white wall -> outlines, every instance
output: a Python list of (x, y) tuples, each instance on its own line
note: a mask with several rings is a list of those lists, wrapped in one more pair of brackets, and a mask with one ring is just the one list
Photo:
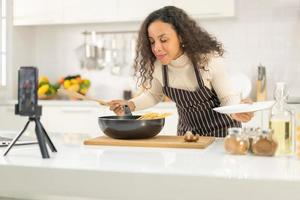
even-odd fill
[[(240, 0), (236, 0), (236, 16), (232, 18), (203, 20), (199, 20), (199, 23), (216, 36), (219, 40), (223, 42), (226, 50), (226, 62), (229, 71), (238, 71), (246, 73), (253, 81), (253, 87), (254, 85), (257, 73), (257, 66), (260, 62), (267, 67), (268, 91), (268, 96), (271, 98), (274, 83), (278, 81), (287, 81), (291, 95), (300, 96), (300, 85), (297, 80), (300, 74), (300, 0), (254, 0), (250, 1)], [(14, 27), (14, 44), (13, 54), (15, 71), (19, 66), (32, 64), (38, 66), (41, 74), (49, 76), (51, 81), (55, 81), (60, 77), (69, 74), (83, 73), (86, 76), (91, 78), (94, 86), (94, 93), (99, 97), (103, 97), (106, 93), (106, 97), (119, 98), (124, 87), (128, 87), (129, 80), (125, 77), (115, 77), (106, 72), (101, 71), (95, 72), (80, 70), (79, 63), (73, 50), (80, 45), (83, 41), (82, 31), (87, 30), (109, 31), (118, 30), (138, 30), (139, 23), (115, 23), (113, 24), (64, 25), (52, 26), (22, 27)], [(109, 86), (114, 84), (115, 93)], [(251, 96), (254, 97), (254, 89)]]
[(11, 76), (12, 82), (11, 80), (12, 86), (13, 96), (16, 97), (17, 95), (17, 88), (18, 72), (18, 68), (21, 66), (36, 66), (38, 65), (35, 58), (35, 52), (36, 46), (35, 41), (36, 35), (34, 30), (30, 27), (22, 27), (21, 29), (17, 29), (13, 28), (12, 41), (12, 49), (11, 56), (12, 62), (11, 60), (12, 66), (12, 78)]
[(257, 66), (260, 62), (267, 67), (268, 90), (269, 98), (272, 98), (273, 88), (274, 83), (281, 80), (287, 82), (290, 89), (291, 95), (300, 96), (300, 85), (298, 79), (300, 75), (300, 0), (254, 0), (251, 1), (237, 0), (236, 18), (232, 19), (228, 19), (208, 21), (203, 21), (201, 24), (210, 32), (214, 33), (224, 44), (227, 53), (226, 55), (228, 67), (232, 70), (238, 70), (243, 72), (252, 77), (253, 81), (257, 78)]

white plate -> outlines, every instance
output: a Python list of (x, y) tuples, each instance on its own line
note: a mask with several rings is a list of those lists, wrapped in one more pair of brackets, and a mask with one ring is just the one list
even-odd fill
[(252, 112), (261, 110), (270, 109), (275, 103), (275, 101), (265, 101), (261, 102), (255, 102), (251, 104), (240, 104), (228, 106), (218, 107), (212, 109), (220, 113), (228, 114), (237, 113)]

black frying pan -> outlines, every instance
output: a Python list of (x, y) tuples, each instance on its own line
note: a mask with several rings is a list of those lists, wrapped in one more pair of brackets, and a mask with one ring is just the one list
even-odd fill
[(140, 115), (132, 115), (127, 105), (124, 106), (125, 115), (123, 116), (107, 116), (99, 117), (98, 120), (99, 125), (101, 129), (107, 136), (118, 139), (140, 139), (153, 137), (159, 133), (163, 127), (165, 122), (165, 119), (139, 120), (136, 119), (140, 117)]

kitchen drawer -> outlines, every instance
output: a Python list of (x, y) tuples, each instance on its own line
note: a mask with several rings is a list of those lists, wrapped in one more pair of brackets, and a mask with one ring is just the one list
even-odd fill
[(100, 107), (86, 106), (82, 107), (62, 106), (43, 106), (43, 115), (41, 120), (45, 128), (48, 132), (67, 133), (87, 133), (92, 134), (99, 135), (101, 131), (98, 125), (98, 117), (102, 115), (103, 111)]
[(15, 110), (14, 105), (1, 105), (0, 108), (0, 130), (6, 130), (17, 131), (21, 131), (24, 127), (27, 121), (28, 121), (28, 117), (18, 116), (20, 115), (15, 115)]

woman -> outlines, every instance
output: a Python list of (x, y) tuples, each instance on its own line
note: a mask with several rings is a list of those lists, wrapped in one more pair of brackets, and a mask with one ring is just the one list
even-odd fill
[(179, 116), (179, 120), (177, 129), (178, 135), (183, 135), (187, 131), (191, 131), (203, 135), (222, 137), (226, 136), (228, 127), (240, 127), (242, 122), (248, 122), (252, 117), (254, 113), (244, 113), (229, 115), (221, 114), (212, 110), (213, 108), (226, 105), (236, 104), (240, 102), (239, 95), (232, 92), (228, 78), (225, 72), (221, 57), (224, 51), (221, 44), (213, 37), (201, 28), (181, 9), (172, 6), (168, 6), (152, 12), (144, 21), (139, 32), (136, 51), (135, 68), (139, 78), (140, 84), (145, 90), (141, 95), (128, 101), (117, 100), (113, 100), (109, 103), (112, 110), (118, 115), (123, 115), (122, 104), (127, 104), (132, 111), (148, 108), (160, 102), (165, 95), (176, 103)]

